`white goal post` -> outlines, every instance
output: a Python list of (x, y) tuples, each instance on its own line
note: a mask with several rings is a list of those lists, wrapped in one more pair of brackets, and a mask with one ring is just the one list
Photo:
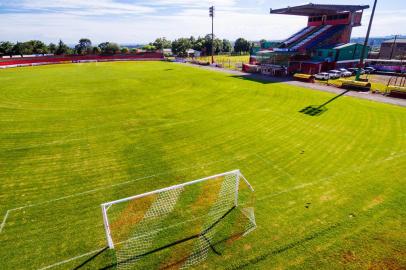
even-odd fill
[[(189, 242), (189, 248), (182, 248), (190, 251), (181, 261), (182, 269), (200, 262), (207, 257), (210, 250), (219, 255), (216, 245), (223, 242), (225, 238), (236, 234), (244, 236), (256, 228), (253, 206), (253, 188), (239, 170), (231, 171), (164, 188), (125, 198), (101, 204), (104, 226), (108, 247), (115, 250), (119, 269), (133, 269), (135, 264), (140, 268), (140, 259), (150, 254), (162, 251), (171, 247)], [(244, 195), (240, 194), (244, 191)]]

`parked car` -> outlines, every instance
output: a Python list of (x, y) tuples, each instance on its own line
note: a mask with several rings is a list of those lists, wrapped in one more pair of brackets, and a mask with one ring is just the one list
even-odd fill
[(315, 78), (319, 80), (329, 80), (330, 78), (330, 74), (326, 72), (321, 72), (323, 73), (319, 73), (315, 75)]
[(376, 72), (376, 69), (372, 67), (367, 67), (363, 70), (365, 70), (365, 73), (370, 74), (372, 74)]
[[(358, 68), (348, 68), (348, 71), (352, 72), (352, 75), (356, 75), (358, 70)], [(361, 75), (365, 74), (365, 70), (361, 68)]]
[(330, 74), (330, 79), (336, 79), (341, 77), (341, 72), (337, 70), (331, 70), (327, 72)]
[(340, 68), (339, 71), (341, 71), (341, 76), (344, 77), (348, 77), (352, 76), (352, 72), (351, 72), (344, 68)]

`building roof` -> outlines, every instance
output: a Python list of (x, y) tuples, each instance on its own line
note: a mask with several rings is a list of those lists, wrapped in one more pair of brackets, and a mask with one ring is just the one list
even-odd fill
[[(406, 39), (396, 39), (396, 43), (406, 43)], [(392, 40), (387, 40), (382, 43), (394, 43), (395, 41), (395, 39), (390, 39)]]
[(329, 15), (333, 15), (346, 12), (354, 12), (363, 10), (369, 8), (369, 5), (333, 5), (317, 4), (309, 3), (309, 4), (279, 9), (271, 9), (270, 12), (272, 14), (294, 15), (305, 16), (314, 16)]

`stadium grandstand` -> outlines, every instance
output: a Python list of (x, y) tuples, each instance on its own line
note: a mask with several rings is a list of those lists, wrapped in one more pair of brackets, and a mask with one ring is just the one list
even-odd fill
[[(277, 75), (279, 70), (284, 70), (290, 73), (298, 72), (307, 73), (315, 73), (339, 66), (346, 66), (355, 65), (360, 56), (360, 53), (354, 53), (362, 47), (362, 44), (355, 44), (357, 49), (345, 53), (352, 56), (344, 59), (340, 56), (339, 49), (352, 48), (354, 44), (349, 44), (351, 37), (353, 27), (360, 26), (364, 10), (370, 7), (367, 5), (330, 5), (314, 4), (310, 3), (305, 5), (270, 10), (270, 14), (288, 15), (305, 16), (309, 18), (306, 26), (273, 47), (261, 48), (252, 51), (250, 63), (267, 67), (268, 73)], [(324, 58), (320, 58), (326, 50), (331, 50), (331, 53)], [(366, 56), (370, 48), (366, 49)]]

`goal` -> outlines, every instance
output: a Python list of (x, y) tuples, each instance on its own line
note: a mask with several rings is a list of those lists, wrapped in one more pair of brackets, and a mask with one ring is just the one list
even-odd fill
[(114, 249), (117, 263), (117, 269), (151, 269), (170, 268), (184, 269), (202, 262), (211, 256), (215, 257), (227, 252), (227, 248), (236, 240), (246, 235), (256, 228), (254, 209), (254, 190), (247, 180), (239, 170), (227, 172), (169, 187), (102, 204), (101, 206), (107, 242), (110, 249)]

